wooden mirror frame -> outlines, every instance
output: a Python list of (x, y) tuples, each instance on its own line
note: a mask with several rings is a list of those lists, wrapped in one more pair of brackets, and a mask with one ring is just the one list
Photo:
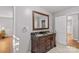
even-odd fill
[[(33, 30), (40, 30), (49, 29), (49, 15), (42, 13), (36, 11), (32, 11), (32, 15), (33, 23)], [(48, 20), (48, 27), (46, 28), (35, 28), (34, 23), (35, 23), (34, 14), (34, 13), (41, 14), (39, 15), (47, 16)]]

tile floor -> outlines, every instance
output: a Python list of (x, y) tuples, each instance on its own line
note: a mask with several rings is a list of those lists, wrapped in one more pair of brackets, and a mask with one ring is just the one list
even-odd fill
[(61, 44), (57, 44), (57, 46), (46, 53), (79, 53), (79, 49), (73, 47), (67, 46)]

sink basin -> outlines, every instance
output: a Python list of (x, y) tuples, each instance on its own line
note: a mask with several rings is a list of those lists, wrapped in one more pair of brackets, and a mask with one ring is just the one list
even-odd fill
[(38, 34), (35, 36), (45, 36), (53, 33), (46, 33), (44, 34)]
[(42, 34), (38, 34), (35, 36), (45, 36)]

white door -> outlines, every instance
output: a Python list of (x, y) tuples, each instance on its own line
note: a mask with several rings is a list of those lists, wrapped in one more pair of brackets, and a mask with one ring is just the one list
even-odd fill
[(60, 43), (64, 45), (67, 45), (66, 34), (66, 16), (58, 16), (60, 17), (56, 17), (55, 20), (55, 24), (56, 36), (56, 40), (59, 44)]

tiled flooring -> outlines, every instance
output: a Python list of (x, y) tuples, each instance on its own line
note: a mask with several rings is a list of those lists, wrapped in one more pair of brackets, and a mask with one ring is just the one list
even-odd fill
[(49, 51), (47, 52), (50, 53), (79, 53), (79, 49), (73, 47), (61, 45), (62, 44), (57, 44), (57, 46)]

